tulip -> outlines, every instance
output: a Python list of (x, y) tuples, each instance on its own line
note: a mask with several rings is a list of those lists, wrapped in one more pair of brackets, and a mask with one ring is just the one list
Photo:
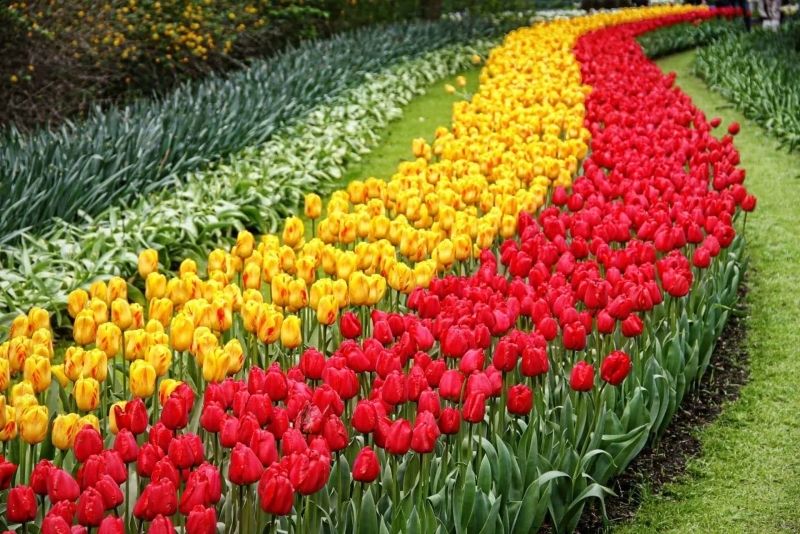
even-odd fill
[(34, 391), (37, 393), (44, 391), (50, 386), (51, 380), (51, 372), (50, 359), (46, 357), (40, 356), (33, 354), (26, 359), (24, 365), (24, 379), (32, 384)]
[(292, 509), (294, 498), (294, 488), (285, 469), (277, 464), (274, 464), (264, 472), (259, 482), (258, 487), (259, 503), (262, 510), (268, 513), (279, 516), (288, 515)]
[(117, 452), (126, 464), (135, 461), (138, 455), (139, 449), (135, 436), (130, 430), (124, 428), (119, 431), (115, 438), (113, 446), (113, 450)]
[(163, 515), (159, 514), (152, 520), (147, 532), (150, 534), (175, 534), (175, 529), (171, 520)]
[(100, 398), (100, 386), (97, 380), (93, 378), (80, 378), (75, 383), (73, 393), (79, 410), (84, 411), (92, 411), (98, 409)]
[(584, 326), (579, 322), (573, 322), (575, 323), (568, 324), (564, 326), (563, 339), (564, 348), (568, 350), (580, 351), (584, 349), (586, 345), (586, 332)]
[(145, 279), (152, 273), (158, 269), (158, 253), (153, 249), (146, 249), (139, 253), (138, 262), (138, 271), (141, 277)]
[(238, 485), (248, 485), (258, 481), (263, 472), (263, 465), (252, 449), (241, 443), (237, 443), (232, 452), (230, 462), (228, 475), (231, 482)]
[(78, 482), (68, 473), (62, 469), (54, 468), (49, 471), (46, 483), (48, 497), (52, 503), (56, 503), (60, 501), (74, 501), (80, 496), (80, 488)]
[(130, 388), (133, 395), (139, 398), (146, 398), (152, 396), (155, 390), (155, 386), (157, 374), (156, 370), (151, 363), (143, 360), (136, 360), (131, 365), (129, 370), (130, 380)]
[(305, 195), (304, 209), (304, 213), (308, 218), (313, 220), (319, 218), (321, 214), (322, 207), (322, 203), (321, 199), (318, 194), (313, 193), (309, 193)]
[(370, 483), (377, 479), (380, 473), (380, 465), (377, 456), (371, 447), (365, 446), (360, 450), (353, 463), (352, 474), (354, 480), (363, 483)]
[(292, 315), (284, 317), (280, 330), (280, 334), (281, 344), (286, 348), (291, 350), (298, 347), (302, 342), (301, 322), (299, 317)]
[(174, 483), (169, 478), (162, 478), (157, 481), (145, 486), (144, 490), (139, 497), (134, 507), (134, 516), (139, 519), (149, 521), (154, 521), (158, 515), (171, 516), (177, 511), (177, 497)]
[(355, 313), (349, 311), (342, 314), (340, 321), (340, 330), (343, 337), (347, 339), (354, 339), (360, 337), (362, 334), (362, 325), (359, 319)]
[(189, 512), (185, 528), (186, 534), (215, 534), (217, 531), (217, 517), (215, 508), (198, 505)]
[(440, 430), (434, 417), (430, 412), (419, 412), (412, 432), (411, 449), (420, 454), (433, 452), (436, 441), (440, 434)]
[(631, 361), (628, 355), (621, 351), (614, 351), (607, 356), (601, 364), (600, 369), (601, 378), (606, 382), (614, 386), (621, 384), (630, 372), (631, 368)]
[(51, 439), (55, 447), (63, 451), (72, 447), (75, 436), (79, 429), (77, 425), (80, 418), (79, 414), (71, 413), (66, 414), (60, 414), (55, 417), (51, 434)]
[[(89, 299), (88, 293), (83, 289), (76, 289), (69, 293), (67, 300), (67, 309), (69, 316), (75, 319), (80, 312), (86, 307)], [(11, 338), (16, 337), (12, 335)], [(27, 331), (27, 324), (26, 329)]]
[(97, 348), (104, 352), (110, 359), (120, 352), (122, 339), (122, 334), (120, 328), (112, 322), (99, 324), (96, 334), (96, 340)]
[(103, 497), (99, 491), (93, 487), (89, 487), (81, 494), (78, 502), (77, 515), (78, 523), (88, 527), (99, 526), (102, 520), (105, 508)]
[(133, 315), (131, 311), (131, 307), (127, 300), (123, 298), (117, 298), (111, 302), (111, 319), (113, 324), (122, 331), (128, 329), (133, 323)]
[(32, 489), (28, 486), (16, 486), (10, 490), (8, 494), (5, 515), (8, 523), (26, 523), (34, 520), (37, 513), (36, 497)]
[(589, 391), (593, 388), (594, 382), (594, 367), (583, 360), (576, 363), (571, 372), (570, 379), (570, 386), (573, 390), (583, 392)]
[(41, 526), (41, 534), (71, 534), (72, 530), (70, 525), (61, 515), (49, 514), (43, 519)]
[(73, 326), (73, 340), (80, 345), (86, 345), (94, 342), (97, 327), (93, 313), (89, 310), (83, 310), (77, 314)]
[(403, 419), (398, 419), (392, 424), (388, 435), (386, 439), (385, 449), (392, 454), (401, 455), (405, 454), (411, 448), (412, 434), (412, 429), (410, 423)]
[[(96, 484), (95, 487), (101, 496), (104, 508), (107, 510), (115, 508), (123, 503), (124, 497), (121, 488), (110, 475), (103, 475)], [(80, 498), (84, 498), (82, 494)]]
[(125, 530), (123, 519), (118, 517), (112, 516), (106, 516), (101, 522), (97, 534), (124, 534)]
[(170, 323), (170, 345), (172, 349), (181, 352), (189, 350), (193, 341), (194, 331), (194, 324), (186, 314), (182, 313), (177, 313), (172, 319)]
[(43, 441), (47, 434), (49, 420), (47, 407), (43, 406), (27, 406), (19, 419), (19, 431), (23, 441), (31, 445), (39, 443)]
[(517, 415), (528, 415), (532, 409), (533, 403), (533, 394), (531, 389), (527, 386), (523, 384), (518, 384), (511, 387), (508, 393), (507, 406), (509, 413)]
[(322, 455), (316, 450), (307, 449), (306, 451), (292, 455), (289, 459), (289, 478), (292, 484), (300, 495), (310, 495), (317, 492), (324, 487), (328, 480), (330, 473), (330, 458)]
[(203, 378), (206, 382), (218, 383), (225, 379), (228, 373), (230, 366), (230, 355), (223, 349), (217, 348), (205, 356), (202, 366)]
[(102, 453), (103, 447), (103, 443), (102, 438), (96, 429), (87, 425), (80, 429), (77, 433), (74, 440), (73, 451), (78, 462), (85, 462), (90, 455)]
[(471, 423), (478, 423), (483, 421), (485, 413), (486, 395), (483, 393), (473, 393), (467, 395), (463, 406), (462, 413), (464, 420)]

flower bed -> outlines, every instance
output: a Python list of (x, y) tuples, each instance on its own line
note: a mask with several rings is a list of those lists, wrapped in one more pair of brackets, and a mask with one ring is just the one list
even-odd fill
[(714, 16), (706, 9), (665, 7), (601, 14), (514, 31), (487, 59), (478, 94), (455, 108), (452, 128), (439, 128), (435, 142), (414, 141), (415, 162), (403, 164), (391, 181), (354, 182), (331, 198), (324, 218), (319, 196), (306, 197), (305, 214), (315, 222), (309, 237), (300, 218), (288, 218), (281, 236), (241, 233), (231, 252), (213, 250), (203, 279), (191, 259), (181, 264), (180, 275), (169, 279), (158, 272), (159, 253), (146, 249), (137, 262), (145, 289), (142, 301), (118, 278), (70, 294), (74, 344), (55, 366), (48, 313), (38, 308), (14, 320), (9, 341), (0, 346), (11, 395), (1, 436), (8, 458), (0, 466), (3, 487), (11, 486), (4, 518), (8, 524), (38, 522), (43, 530), (69, 527), (74, 522), (106, 532), (133, 530), (214, 532), (218, 521), (243, 533), (271, 529), (296, 532), (491, 531), (531, 532), (547, 521), (558, 531), (574, 530), (587, 500), (604, 498), (604, 484), (665, 428), (686, 391), (704, 371), (741, 279), (743, 239), (733, 229), (736, 214), (754, 209), (730, 134), (716, 140), (712, 124), (643, 54), (633, 38), (657, 27)]

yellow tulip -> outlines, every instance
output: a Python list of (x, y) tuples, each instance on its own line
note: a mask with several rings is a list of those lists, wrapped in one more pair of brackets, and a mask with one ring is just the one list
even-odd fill
[(179, 271), (178, 271), (181, 277), (189, 273), (197, 273), (197, 262), (191, 259), (187, 258), (182, 261)]
[(76, 346), (69, 346), (65, 352), (64, 359), (64, 370), (66, 375), (71, 381), (75, 381), (83, 374), (83, 370), (86, 358), (86, 352), (83, 348)]
[(189, 300), (190, 296), (190, 292), (186, 282), (180, 278), (172, 278), (168, 280), (166, 290), (166, 297), (177, 307), (179, 307)]
[(316, 259), (312, 256), (306, 255), (299, 258), (295, 264), (297, 277), (303, 280), (307, 286), (313, 284), (316, 278)]
[(170, 299), (157, 297), (150, 300), (149, 307), (149, 312), (148, 316), (150, 321), (155, 320), (159, 322), (164, 328), (169, 324), (172, 317), (173, 309), (173, 303)]
[(160, 344), (157, 344), (150, 346), (145, 355), (145, 361), (151, 364), (159, 377), (164, 376), (167, 372), (172, 362), (172, 352), (168, 346)]
[(336, 298), (340, 309), (346, 307), (349, 303), (348, 286), (346, 280), (342, 279), (338, 279), (333, 281), (331, 285), (332, 293)]
[(456, 89), (453, 85), (449, 84), (445, 84), (444, 89), (446, 93), (450, 94), (454, 94), (456, 90)]
[(138, 329), (125, 331), (123, 335), (125, 349), (124, 354), (126, 361), (131, 361), (144, 358), (146, 350), (149, 345), (149, 339), (146, 331), (140, 328)]
[(280, 333), (281, 344), (288, 349), (293, 349), (299, 347), (302, 342), (301, 322), (299, 317), (294, 315), (290, 315), (285, 317), (282, 323)]
[(262, 270), (260, 265), (254, 262), (247, 263), (243, 269), (242, 278), (242, 286), (247, 289), (258, 289), (261, 285), (261, 272)]
[(6, 409), (7, 408), (6, 403), (6, 399), (4, 395), (0, 395), (0, 429), (4, 428), (7, 422), (7, 415), (8, 413)]
[(92, 427), (100, 433), (100, 429), (99, 420), (96, 415), (90, 413), (84, 415), (79, 418), (76, 425), (78, 430), (83, 428), (88, 425)]
[(51, 368), (49, 358), (34, 355), (25, 360), (24, 371), (24, 379), (32, 384), (34, 391), (37, 393), (44, 391), (50, 386), (51, 380)]
[(148, 362), (144, 360), (135, 360), (131, 365), (129, 370), (131, 391), (134, 396), (141, 398), (151, 397), (154, 392), (157, 373), (154, 367)]
[(322, 325), (331, 326), (336, 322), (339, 310), (337, 298), (333, 295), (326, 295), (321, 297), (316, 310), (317, 319)]
[(131, 325), (130, 323), (129, 328), (138, 329), (142, 328), (144, 324), (144, 310), (142, 305), (138, 303), (130, 304), (130, 309), (132, 320)]
[(128, 329), (133, 324), (133, 317), (131, 311), (131, 307), (127, 300), (123, 298), (116, 298), (111, 303), (111, 320), (119, 329), (124, 330)]
[(207, 382), (218, 383), (226, 378), (230, 365), (228, 353), (218, 348), (207, 354), (202, 364), (203, 379)]
[(97, 348), (104, 352), (109, 358), (112, 358), (121, 351), (122, 333), (119, 326), (118, 326), (112, 322), (108, 322), (100, 325), (97, 330), (96, 337), (96, 344)]
[(280, 260), (280, 267), (282, 271), (289, 274), (293, 273), (295, 269), (296, 255), (295, 251), (291, 247), (287, 245), (282, 245), (278, 250), (278, 256)]
[(96, 325), (102, 324), (108, 321), (108, 306), (105, 301), (97, 298), (93, 298), (89, 300), (88, 308), (91, 312)]
[(150, 301), (156, 298), (163, 298), (166, 294), (167, 279), (165, 275), (156, 272), (152, 272), (147, 276), (145, 284), (145, 296), (148, 301)]
[(244, 352), (239, 340), (234, 338), (224, 345), (223, 351), (227, 354), (228, 360), (228, 368), (227, 373), (230, 375), (237, 373), (242, 369), (244, 362)]
[(281, 312), (273, 310), (267, 304), (263, 304), (259, 310), (259, 314), (256, 320), (257, 324), (257, 334), (260, 340), (264, 343), (270, 344), (276, 342), (280, 336), (284, 318)]
[(86, 345), (94, 342), (97, 328), (93, 313), (89, 310), (85, 310), (78, 313), (73, 326), (73, 338), (75, 342), (81, 345)]
[[(54, 376), (62, 388), (66, 388), (70, 381), (65, 372), (65, 366), (66, 365), (62, 364), (51, 366), (51, 375)], [(0, 388), (1, 392), (4, 388)]]
[(80, 418), (79, 414), (74, 413), (58, 414), (54, 419), (51, 437), (52, 442), (55, 447), (63, 451), (72, 448), (75, 437), (79, 429), (78, 424)]
[(203, 365), (206, 356), (207, 356), (218, 347), (218, 338), (206, 327), (201, 326), (195, 329), (193, 339), (192, 346), (190, 350), (199, 365)]
[(108, 358), (105, 351), (98, 349), (92, 349), (84, 353), (83, 366), (81, 373), (82, 375), (91, 377), (101, 382), (105, 382), (108, 372)]
[(145, 279), (152, 273), (156, 272), (158, 269), (158, 254), (156, 250), (152, 249), (145, 249), (139, 254), (138, 261), (138, 271), (140, 276)]
[(16, 439), (18, 431), (15, 414), (15, 409), (10, 406), (5, 406), (5, 424), (0, 431), (0, 441), (5, 442)]
[(215, 298), (211, 305), (211, 313), (213, 318), (212, 329), (219, 332), (225, 332), (231, 328), (233, 320), (231, 305), (223, 298)]
[(305, 282), (301, 279), (294, 279), (289, 281), (288, 288), (288, 302), (287, 304), (290, 311), (297, 311), (307, 306), (308, 302), (308, 294)]
[(293, 216), (286, 219), (282, 236), (282, 240), (284, 244), (296, 250), (303, 244), (304, 232), (304, 226), (302, 220), (297, 217)]
[(180, 352), (189, 350), (191, 346), (195, 328), (191, 319), (182, 313), (177, 313), (172, 319), (170, 326), (170, 346), (175, 350)]
[(351, 274), (348, 280), (348, 291), (349, 301), (351, 305), (356, 306), (366, 305), (368, 303), (369, 295), (369, 282), (367, 277), (364, 273), (357, 271)]
[(48, 425), (48, 410), (46, 406), (29, 406), (23, 411), (19, 424), (19, 431), (23, 441), (29, 444), (37, 444), (43, 441), (47, 435)]
[(46, 310), (40, 307), (32, 307), (28, 313), (28, 331), (29, 335), (38, 330), (44, 328), (50, 330), (50, 315)]
[(33, 347), (31, 339), (24, 337), (16, 337), (10, 340), (9, 345), (8, 359), (10, 364), (10, 369), (12, 373), (16, 373), (22, 370), (25, 360), (33, 353)]
[(156, 319), (149, 319), (144, 329), (148, 334), (163, 334), (165, 330), (163, 323)]
[(255, 300), (248, 300), (242, 305), (241, 314), (244, 330), (251, 333), (257, 333), (257, 321), (259, 309), (261, 303)]
[(236, 255), (241, 258), (248, 258), (253, 253), (255, 242), (253, 234), (246, 230), (241, 230), (237, 236), (236, 247)]
[(336, 277), (343, 280), (348, 280), (351, 274), (355, 271), (358, 259), (355, 253), (349, 251), (345, 251), (338, 256), (336, 264)]
[(87, 305), (89, 298), (88, 293), (82, 289), (76, 289), (69, 293), (67, 300), (67, 310), (69, 315), (74, 319)]
[(309, 193), (305, 195), (304, 210), (305, 215), (310, 219), (314, 220), (320, 217), (322, 209), (322, 202), (320, 196), (314, 193)]
[(29, 332), (29, 321), (27, 315), (17, 315), (12, 322), (9, 333), (9, 339), (14, 339), (20, 337), (27, 337)]
[(107, 302), (110, 303), (117, 299), (121, 299), (127, 301), (128, 295), (127, 286), (127, 282), (123, 279), (117, 276), (110, 278), (107, 287)]
[(79, 378), (75, 383), (73, 393), (79, 410), (84, 411), (93, 411), (99, 406), (100, 386), (96, 379), (89, 377)]

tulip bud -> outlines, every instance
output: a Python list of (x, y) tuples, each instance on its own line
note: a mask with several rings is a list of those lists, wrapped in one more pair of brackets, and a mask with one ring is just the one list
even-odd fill
[(136, 360), (131, 365), (129, 369), (131, 393), (135, 396), (141, 398), (146, 398), (151, 396), (154, 392), (157, 373), (153, 365), (146, 361), (142, 360)]
[(79, 410), (84, 411), (94, 411), (99, 405), (100, 386), (97, 380), (93, 378), (80, 378), (75, 383), (73, 393)]
[(71, 448), (78, 430), (78, 423), (80, 416), (74, 413), (58, 414), (54, 420), (51, 436), (51, 439), (55, 447), (63, 451)]
[(86, 307), (89, 299), (88, 293), (82, 289), (76, 289), (69, 293), (67, 300), (67, 309), (69, 316), (75, 319), (80, 312)]
[(287, 515), (291, 512), (294, 500), (294, 488), (285, 469), (277, 464), (274, 464), (265, 471), (260, 479), (258, 486), (259, 503), (262, 510), (273, 515), (282, 516)]
[(380, 465), (377, 456), (370, 446), (366, 446), (359, 452), (354, 461), (352, 472), (353, 480), (364, 483), (370, 483), (377, 479), (380, 473)]
[(288, 315), (283, 321), (281, 326), (280, 335), (281, 342), (284, 347), (288, 349), (293, 349), (298, 347), (302, 342), (301, 322), (299, 317), (292, 315)]
[(80, 345), (86, 345), (94, 342), (97, 328), (94, 318), (94, 315), (91, 310), (83, 310), (77, 314), (73, 327), (73, 339)]
[(321, 214), (322, 208), (322, 203), (321, 199), (318, 194), (313, 193), (309, 193), (305, 195), (304, 209), (304, 213), (308, 218), (313, 220), (319, 218)]
[(34, 391), (37, 393), (44, 391), (50, 386), (51, 380), (51, 370), (50, 361), (47, 357), (38, 356), (34, 354), (27, 358), (24, 365), (24, 379), (32, 384)]
[(36, 497), (31, 487), (27, 486), (16, 486), (9, 491), (5, 514), (8, 523), (27, 523), (35, 519), (37, 511)]
[(141, 277), (145, 279), (152, 273), (158, 270), (158, 253), (153, 249), (145, 249), (139, 254), (138, 261), (138, 271)]
[(47, 407), (43, 406), (28, 406), (22, 413), (19, 422), (20, 428), (19, 430), (23, 441), (29, 444), (36, 444), (43, 441), (47, 433), (49, 420)]

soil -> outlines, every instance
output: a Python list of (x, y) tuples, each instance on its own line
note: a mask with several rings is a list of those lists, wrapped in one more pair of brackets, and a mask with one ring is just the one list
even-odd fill
[[(665, 485), (678, 479), (685, 473), (688, 460), (702, 453), (701, 444), (697, 436), (699, 430), (716, 419), (726, 404), (738, 398), (740, 389), (748, 380), (745, 319), (739, 315), (731, 315), (714, 349), (709, 370), (694, 391), (687, 394), (661, 440), (654, 446), (645, 448), (623, 472), (611, 482), (610, 487), (616, 495), (605, 499), (607, 519), (603, 519), (602, 510), (598, 507), (586, 508), (577, 530), (581, 534), (607, 532), (615, 524), (624, 523), (635, 515), (642, 501), (643, 493), (659, 493)], [(746, 288), (742, 283), (739, 299), (740, 304), (745, 302)]]

